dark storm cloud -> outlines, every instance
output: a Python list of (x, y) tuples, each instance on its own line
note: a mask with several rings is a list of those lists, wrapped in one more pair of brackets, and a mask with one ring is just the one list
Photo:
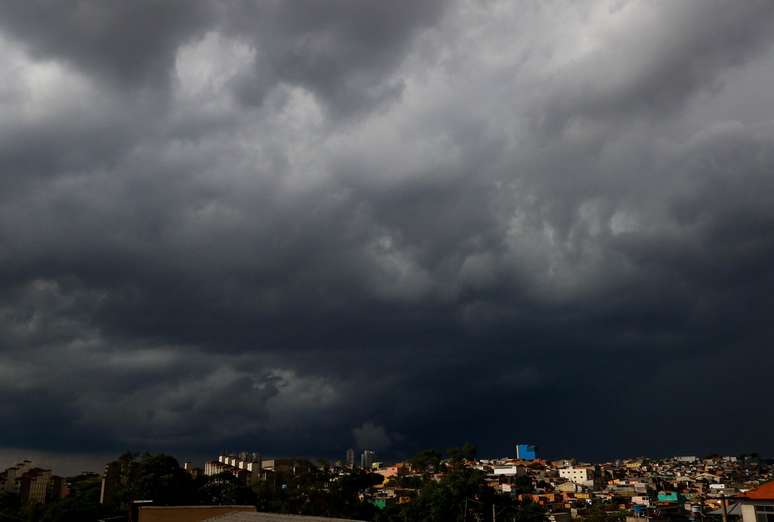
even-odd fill
[[(6, 4), (0, 14), (0, 67), (15, 72), (0, 89), (0, 415), (3, 446), (99, 453), (133, 447), (203, 454), (227, 447), (278, 453), (335, 454), (356, 443), (398, 455), (426, 446), (478, 441), (486, 452), (506, 452), (513, 437), (536, 441), (550, 452), (603, 456), (617, 452), (766, 451), (766, 424), (737, 440), (725, 425), (710, 438), (701, 427), (722, 410), (728, 426), (740, 421), (764, 390), (774, 262), (774, 115), (769, 91), (772, 11), (768, 4), (600, 2), (583, 5), (494, 2), (409, 2), (400, 10), (383, 3), (341, 2)], [(751, 376), (745, 396), (701, 380), (727, 378), (733, 391), (744, 383)], [(695, 424), (674, 432), (687, 408)], [(580, 434), (569, 430), (580, 422), (599, 427)], [(655, 418), (643, 432), (641, 415)]]
[(333, 108), (344, 113), (380, 105), (384, 101), (399, 96), (402, 86), (401, 78), (391, 78), (391, 70), (400, 61), (416, 30), (433, 23), (441, 14), (444, 2), (437, 0), (409, 3), (397, 10), (390, 4), (352, 0), (285, 2), (280, 1), (252, 2), (157, 1), (149, 0), (140, 2), (83, 2), (56, 4), (42, 1), (6, 3), (1, 10), (0, 27), (20, 41), (33, 58), (62, 60), (121, 87), (164, 87), (174, 69), (176, 54), (181, 45), (210, 31), (224, 31), (236, 36), (255, 48), (252, 67), (247, 67), (233, 78), (232, 85), (239, 100), (249, 105), (259, 104), (276, 83), (288, 82), (308, 88), (330, 103)]
[(351, 0), (337, 0), (323, 3), (312, 0), (298, 2), (242, 2), (239, 9), (234, 9), (232, 4), (225, 3), (224, 23), (227, 27), (252, 43), (257, 48), (253, 66), (235, 78), (234, 85), (238, 98), (249, 106), (261, 102), (271, 86), (270, 80), (298, 84), (318, 94), (338, 112), (348, 113), (368, 108), (372, 110), (381, 106), (383, 102), (396, 99), (402, 91), (402, 79), (392, 77), (391, 73), (396, 64), (401, 61), (415, 31), (434, 23), (442, 13), (444, 1), (407, 2), (398, 8), (388, 3)]
[(79, 1), (70, 3), (10, 1), (3, 5), (0, 19), (3, 30), (19, 40), (35, 59), (60, 59), (120, 85), (145, 86), (166, 81), (173, 63), (178, 45), (206, 26), (206, 4), (201, 2), (147, 0), (138, 2), (103, 2)]

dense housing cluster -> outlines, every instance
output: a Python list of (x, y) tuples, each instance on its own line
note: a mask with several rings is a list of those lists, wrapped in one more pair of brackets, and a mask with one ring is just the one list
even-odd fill
[[(667, 458), (632, 458), (600, 463), (581, 462), (573, 458), (551, 460), (539, 459), (534, 445), (517, 444), (514, 458), (480, 459), (463, 451), (443, 459), (439, 452), (426, 451), (411, 459), (390, 463), (378, 461), (373, 450), (362, 450), (358, 456), (353, 449), (347, 450), (343, 460), (329, 464), (330, 480), (334, 482), (356, 471), (377, 475), (379, 479), (359, 494), (360, 500), (371, 504), (381, 510), (414, 502), (421, 494), (427, 480), (439, 482), (461, 467), (479, 472), (487, 488), (522, 505), (528, 503), (540, 506), (549, 520), (561, 521), (599, 516), (612, 520), (635, 518), (639, 520), (676, 520), (715, 517), (730, 520), (743, 518), (744, 506), (754, 505), (757, 492), (763, 491), (774, 478), (774, 467), (755, 455), (733, 456), (682, 456)], [(191, 473), (211, 476), (229, 472), (246, 484), (307, 473), (320, 465), (305, 459), (262, 459), (255, 454), (242, 453), (237, 455), (222, 454), (199, 469), (184, 465)], [(770, 505), (764, 504), (754, 509), (751, 522), (770, 522), (766, 519), (769, 508), (774, 522), (774, 499)]]
[(147, 520), (185, 520), (193, 516), (227, 516), (241, 520), (262, 520), (271, 513), (345, 518), (378, 522), (498, 520), (567, 522), (573, 520), (636, 522), (713, 520), (729, 522), (774, 522), (774, 462), (755, 455), (621, 459), (593, 464), (572, 458), (540, 459), (534, 446), (517, 444), (512, 458), (478, 458), (475, 447), (468, 444), (445, 451), (425, 450), (408, 459), (397, 461), (379, 460), (375, 451), (348, 449), (341, 460), (298, 458), (267, 458), (254, 452), (222, 453), (198, 467), (166, 455), (127, 453), (106, 465), (103, 475), (89, 474), (64, 479), (25, 460), (0, 473), (0, 520), (143, 521), (142, 512)]

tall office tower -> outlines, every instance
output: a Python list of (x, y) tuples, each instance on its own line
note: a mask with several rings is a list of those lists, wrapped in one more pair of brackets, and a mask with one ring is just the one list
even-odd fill
[(371, 450), (363, 450), (361, 457), (361, 467), (365, 470), (370, 470), (373, 462), (374, 462), (375, 452)]
[(346, 466), (350, 469), (354, 469), (355, 465), (355, 453), (354, 449), (351, 448), (346, 451)]

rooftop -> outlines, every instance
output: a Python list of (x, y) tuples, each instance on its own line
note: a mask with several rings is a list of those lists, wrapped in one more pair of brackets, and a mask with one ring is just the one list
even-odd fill
[(774, 481), (770, 481), (765, 483), (758, 487), (740, 495), (740, 497), (752, 500), (774, 500)]

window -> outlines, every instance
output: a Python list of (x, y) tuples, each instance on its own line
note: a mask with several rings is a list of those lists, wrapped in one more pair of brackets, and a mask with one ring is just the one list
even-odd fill
[(756, 522), (774, 522), (774, 505), (755, 505), (756, 517)]

